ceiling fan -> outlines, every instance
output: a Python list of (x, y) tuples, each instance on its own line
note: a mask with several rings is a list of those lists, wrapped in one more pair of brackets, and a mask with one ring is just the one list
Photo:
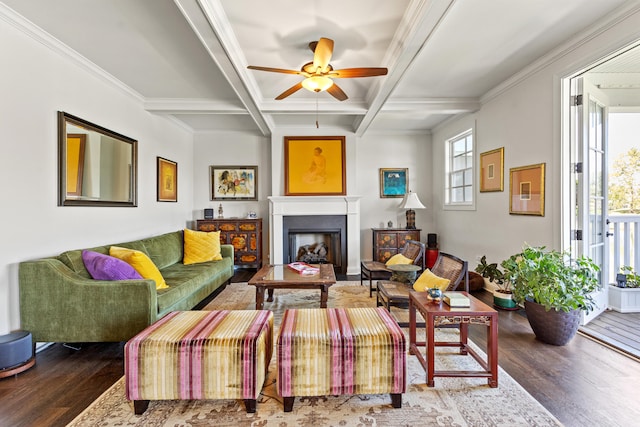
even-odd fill
[(377, 67), (355, 68), (351, 68), (336, 70), (329, 64), (333, 51), (334, 41), (327, 38), (321, 38), (317, 41), (309, 42), (309, 47), (314, 53), (313, 61), (307, 63), (302, 66), (300, 71), (276, 68), (256, 66), (248, 66), (249, 69), (289, 74), (297, 74), (305, 77), (304, 80), (286, 90), (274, 99), (281, 100), (291, 95), (303, 87), (308, 90), (314, 92), (326, 91), (341, 102), (348, 98), (344, 91), (331, 79), (336, 78), (353, 78), (379, 76), (387, 74), (387, 68)]

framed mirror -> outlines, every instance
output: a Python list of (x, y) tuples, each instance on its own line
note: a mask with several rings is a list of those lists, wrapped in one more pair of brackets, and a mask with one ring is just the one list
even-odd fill
[(67, 113), (58, 111), (58, 120), (59, 206), (116, 206), (133, 207), (137, 206), (137, 141)]

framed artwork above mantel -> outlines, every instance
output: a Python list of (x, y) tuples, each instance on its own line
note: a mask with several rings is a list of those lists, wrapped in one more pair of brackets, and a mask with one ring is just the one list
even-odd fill
[(304, 136), (302, 137), (284, 137), (284, 162), (285, 196), (294, 196), (346, 195), (345, 136)]

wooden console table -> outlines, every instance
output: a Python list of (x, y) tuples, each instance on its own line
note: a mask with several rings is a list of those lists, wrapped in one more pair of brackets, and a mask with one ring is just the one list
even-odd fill
[(401, 252), (408, 240), (420, 241), (420, 233), (421, 229), (380, 228), (372, 228), (373, 246), (373, 260), (384, 263), (394, 255)]
[[(451, 307), (444, 302), (436, 303), (428, 300), (426, 292), (409, 291), (409, 310), (410, 342), (409, 353), (416, 356), (427, 373), (427, 387), (434, 387), (434, 377), (486, 377), (490, 387), (494, 388), (498, 386), (498, 312), (466, 292), (460, 292), (469, 298), (471, 303), (470, 307), (464, 308)], [(484, 370), (480, 371), (436, 371), (434, 367), (435, 355), (435, 347), (460, 347), (460, 354), (469, 354), (477, 361)], [(468, 324), (487, 326), (487, 357), (486, 361), (468, 345)], [(443, 325), (460, 325), (460, 342), (435, 342), (435, 327)], [(426, 342), (416, 342), (416, 310), (426, 319)], [(426, 346), (426, 359), (418, 348)]]
[(228, 218), (230, 219), (223, 219), (197, 220), (196, 226), (198, 231), (220, 231), (220, 238), (221, 244), (231, 244), (234, 248), (234, 262), (235, 266), (240, 267), (258, 268), (262, 267), (262, 218), (250, 219)]

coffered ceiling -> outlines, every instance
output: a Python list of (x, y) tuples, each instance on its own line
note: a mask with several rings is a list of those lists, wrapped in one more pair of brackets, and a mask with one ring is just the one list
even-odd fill
[[(170, 116), (195, 132), (227, 130), (248, 130), (268, 135), (276, 128), (315, 127), (316, 117), (324, 127), (338, 127), (361, 135), (368, 131), (427, 131), (453, 116), (477, 110), (481, 102), (499, 89), (501, 84), (538, 59), (593, 27), (597, 21), (634, 3), (620, 0), (314, 0), (45, 0), (2, 0), (0, 14), (26, 27), (35, 25), (46, 41), (57, 40), (77, 53), (76, 57), (94, 64), (128, 91), (139, 97), (148, 111)], [(336, 41), (331, 62), (334, 69), (361, 67), (388, 67), (388, 76), (335, 80), (350, 98), (341, 102), (324, 92), (317, 94), (302, 89), (280, 102), (273, 98), (302, 79), (297, 75), (247, 70), (247, 64), (297, 70), (314, 57), (307, 44), (322, 37)]]

